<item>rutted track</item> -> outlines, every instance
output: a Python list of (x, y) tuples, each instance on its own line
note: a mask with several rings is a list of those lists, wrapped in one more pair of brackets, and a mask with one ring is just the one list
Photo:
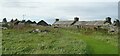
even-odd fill
[(100, 40), (95, 40), (97, 39), (91, 38), (91, 37), (86, 35), (86, 36), (79, 33), (75, 33), (68, 31), (63, 31), (70, 35), (78, 39), (80, 39), (87, 43), (88, 48), (87, 51), (89, 55), (89, 53), (92, 54), (117, 54), (118, 52), (118, 47), (114, 46)]

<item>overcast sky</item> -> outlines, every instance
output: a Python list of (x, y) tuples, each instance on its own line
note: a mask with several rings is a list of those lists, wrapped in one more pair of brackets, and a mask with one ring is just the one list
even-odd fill
[(25, 14), (25, 18), (24, 19), (27, 20), (29, 19), (33, 21), (37, 21), (37, 22), (41, 20), (44, 20), (48, 22), (49, 23), (53, 23), (55, 19), (55, 18), (59, 18), (61, 20), (74, 20), (72, 19), (76, 16), (80, 17), (80, 20), (84, 21), (85, 20), (104, 20), (105, 17), (109, 16), (114, 19), (117, 18), (118, 18), (118, 1), (120, 0), (83, 0), (85, 1), (81, 0), (0, 0), (0, 20), (1, 22), (3, 18), (7, 18), (7, 20), (11, 20), (13, 17), (13, 19), (18, 18), (19, 20), (23, 20), (23, 14), (24, 16)]

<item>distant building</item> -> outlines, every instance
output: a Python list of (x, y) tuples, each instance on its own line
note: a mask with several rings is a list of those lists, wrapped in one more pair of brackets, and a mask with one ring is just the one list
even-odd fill
[(0, 29), (2, 29), (2, 22), (0, 22)]
[(0, 27), (2, 27), (2, 24), (4, 23), (0, 22)]
[(91, 21), (79, 21), (79, 18), (77, 17), (75, 17), (73, 21), (59, 21), (59, 19), (56, 19), (56, 20), (53, 24), (52, 26), (57, 27), (69, 27), (74, 26), (78, 28), (92, 28), (92, 29), (101, 27), (102, 26), (107, 24), (111, 24), (111, 18), (109, 17), (105, 19), (107, 20), (103, 20)]
[(52, 26), (57, 27), (71, 27), (73, 25), (78, 21), (79, 21), (79, 18), (77, 17), (75, 17), (73, 21), (59, 21), (59, 19), (56, 19), (56, 20), (53, 24)]
[(4, 25), (7, 23), (0, 22), (0, 30), (2, 29), (6, 29), (8, 28), (2, 25)]
[(38, 22), (37, 25), (44, 26), (49, 26), (48, 23), (47, 23), (43, 20), (42, 20)]
[(74, 24), (77, 28), (92, 28), (90, 29), (98, 28), (104, 25), (105, 23), (104, 22), (106, 21), (79, 21)]
[(30, 24), (30, 26), (37, 26), (37, 24), (33, 23), (34, 24)]

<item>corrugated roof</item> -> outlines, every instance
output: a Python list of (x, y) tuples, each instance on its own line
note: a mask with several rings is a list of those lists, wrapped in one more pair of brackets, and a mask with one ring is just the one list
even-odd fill
[(75, 21), (58, 21), (53, 24), (66, 24), (70, 25)]

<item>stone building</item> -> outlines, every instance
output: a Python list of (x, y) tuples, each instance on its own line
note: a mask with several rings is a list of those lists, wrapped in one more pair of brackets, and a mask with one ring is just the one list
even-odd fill
[(99, 28), (105, 24), (104, 22), (106, 21), (79, 21), (75, 23), (74, 26), (76, 26), (78, 28), (91, 28), (89, 29)]
[(111, 19), (112, 18), (108, 17), (104, 20), (90, 21), (79, 21), (79, 18), (77, 17), (75, 17), (73, 21), (59, 21), (59, 19), (56, 19), (56, 20), (53, 24), (54, 27), (70, 27), (83, 28), (91, 28), (89, 29), (99, 28), (104, 25), (108, 25), (111, 24)]
[(56, 20), (53, 24), (52, 26), (57, 27), (70, 27), (74, 25), (78, 20), (79, 22), (79, 18), (77, 17), (75, 17), (73, 21), (59, 21), (59, 19), (56, 19)]
[(48, 26), (50, 25), (43, 20), (42, 20), (38, 22), (37, 25), (44, 26)]

